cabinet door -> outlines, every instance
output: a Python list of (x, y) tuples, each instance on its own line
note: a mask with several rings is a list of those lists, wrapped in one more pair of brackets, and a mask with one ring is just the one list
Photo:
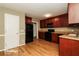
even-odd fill
[(44, 24), (43, 22), (44, 25), (44, 28), (47, 28), (47, 20), (44, 20)]
[(39, 39), (45, 39), (45, 33), (43, 32), (39, 32)]
[(42, 20), (40, 20), (40, 27), (43, 28), (44, 28), (44, 21)]
[(40, 20), (40, 28), (45, 28), (46, 27), (45, 20)]
[(64, 15), (63, 15), (60, 17), (61, 27), (67, 27), (68, 25), (68, 15), (66, 14)]
[(43, 28), (43, 24), (41, 19), (40, 22), (40, 28)]
[(52, 33), (52, 41), (56, 43), (58, 43), (58, 41), (59, 41), (56, 33)]
[(56, 27), (61, 27), (61, 25), (60, 18), (58, 17), (56, 18), (54, 18), (53, 21), (53, 26)]
[(72, 43), (70, 39), (60, 38), (59, 51), (59, 55), (62, 56), (71, 56), (72, 54)]
[(45, 28), (47, 28), (47, 24), (49, 24), (49, 19), (46, 19), (45, 22)]
[(42, 32), (39, 32), (39, 39), (42, 39)]
[(72, 41), (72, 56), (79, 56), (79, 41), (73, 40)]

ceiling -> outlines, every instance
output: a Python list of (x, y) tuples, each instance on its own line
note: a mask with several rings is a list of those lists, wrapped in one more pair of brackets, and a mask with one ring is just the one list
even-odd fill
[(60, 15), (66, 13), (67, 13), (67, 5), (69, 4), (65, 3), (1, 3), (0, 6), (3, 7), (9, 8), (15, 10), (23, 12), (28, 16), (39, 19), (44, 19), (47, 18), (43, 16), (48, 13), (52, 14), (52, 16), (55, 16)]

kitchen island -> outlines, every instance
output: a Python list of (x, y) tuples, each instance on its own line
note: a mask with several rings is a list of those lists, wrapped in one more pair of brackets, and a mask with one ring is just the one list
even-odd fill
[(59, 36), (59, 43), (60, 41), (59, 48), (59, 55), (62, 56), (79, 56), (79, 37), (66, 35), (61, 35), (63, 36)]

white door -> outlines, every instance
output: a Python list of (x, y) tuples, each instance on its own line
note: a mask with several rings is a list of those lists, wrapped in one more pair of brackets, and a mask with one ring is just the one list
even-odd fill
[(14, 15), (6, 13), (4, 16), (5, 18), (5, 49), (10, 49), (18, 46), (19, 44), (19, 16)]

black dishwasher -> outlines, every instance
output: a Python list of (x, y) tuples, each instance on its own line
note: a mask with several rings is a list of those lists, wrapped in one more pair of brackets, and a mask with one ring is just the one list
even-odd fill
[(45, 32), (45, 40), (51, 42), (52, 42), (52, 32), (54, 32), (54, 29), (49, 29), (47, 30), (49, 31)]

